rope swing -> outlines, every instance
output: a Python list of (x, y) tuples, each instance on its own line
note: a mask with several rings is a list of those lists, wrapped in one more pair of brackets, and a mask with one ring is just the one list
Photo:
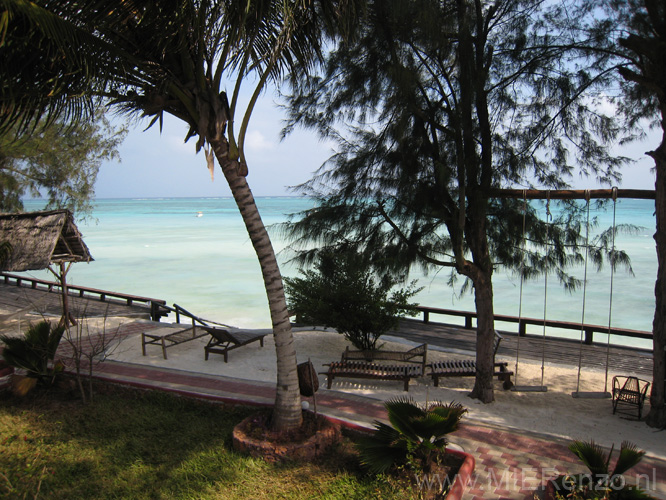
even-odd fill
[[(544, 384), (545, 365), (546, 332), (547, 310), (547, 279), (549, 267), (548, 251), (546, 251), (545, 259), (544, 300), (544, 316), (542, 347), (541, 372), (541, 385), (537, 386), (518, 385), (518, 367), (520, 352), (520, 329), (522, 326), (522, 306), (524, 275), (526, 228), (527, 198), (526, 191), (523, 191), (523, 221), (522, 252), (520, 276), (519, 319), (519, 331), (516, 352), (515, 379), (516, 383), (511, 390), (515, 392), (547, 392), (547, 388)], [(546, 248), (548, 248), (549, 226), (551, 217), (550, 208), (550, 190), (548, 194), (546, 208)]]
[(517, 339), (516, 356), (514, 374), (514, 378), (515, 384), (518, 384), (519, 378), (519, 365), (520, 349), (522, 321), (522, 304), (523, 296), (524, 272), (526, 245), (526, 220), (527, 204), (526, 191), (523, 189), (523, 206), (522, 229), (521, 254), (520, 274), (519, 297), (518, 323), (519, 333)]
[(585, 312), (587, 277), (587, 270), (589, 247), (590, 203), (589, 191), (586, 192), (587, 208), (586, 243), (583, 296), (581, 326), (580, 346), (578, 368), (576, 392), (572, 392), (572, 397), (576, 398), (597, 399), (611, 398), (611, 394), (608, 391), (608, 378), (610, 351), (610, 336), (612, 320), (612, 305), (615, 259), (616, 208), (617, 204), (617, 188), (613, 188), (612, 193), (613, 207), (612, 241), (610, 258), (611, 264), (609, 310), (608, 329), (606, 352), (605, 379), (603, 392), (589, 391), (580, 391), (580, 379), (581, 373), (584, 338)]

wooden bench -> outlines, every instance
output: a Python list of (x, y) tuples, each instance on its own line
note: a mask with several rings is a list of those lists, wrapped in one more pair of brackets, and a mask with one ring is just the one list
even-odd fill
[(628, 406), (632, 411), (621, 408), (619, 413), (632, 414), (636, 410), (639, 421), (642, 416), (642, 411), (646, 397), (651, 382), (631, 376), (626, 377), (614, 376), (612, 382), (613, 390), (612, 394), (613, 408), (613, 415), (618, 411), (618, 406)]
[[(431, 369), (430, 375), (433, 380), (434, 386), (437, 387), (439, 383), (439, 378), (450, 377), (468, 377), (476, 376), (477, 369), (475, 360), (448, 360), (433, 363), (429, 365)], [(499, 380), (503, 382), (503, 390), (509, 390), (513, 385), (511, 378), (513, 372), (508, 370), (508, 362), (496, 362), (494, 365), (494, 376), (497, 376)]]
[[(476, 376), (477, 370), (477, 366), (475, 360), (445, 360), (439, 362), (431, 363), (429, 366), (431, 371), (429, 375), (432, 377), (435, 387), (439, 385), (439, 378), (448, 377), (467, 377)], [(497, 376), (499, 380), (503, 382), (503, 389), (508, 390), (514, 385), (510, 378), (514, 373), (508, 370), (508, 362), (494, 362), (494, 376)], [(494, 343), (493, 360), (497, 352), (500, 344), (503, 338), (499, 333), (495, 332)]]
[(332, 382), (336, 377), (360, 378), (384, 380), (402, 380), (404, 383), (404, 390), (409, 391), (409, 383), (411, 379), (423, 376), (423, 368), (420, 364), (416, 365), (412, 364), (408, 365), (393, 365), (362, 361), (341, 361), (324, 365), (329, 367), (328, 371), (323, 373), (327, 375), (327, 385), (330, 390)]
[(359, 360), (371, 362), (378, 361), (398, 361), (408, 363), (414, 363), (422, 365), (422, 371), (425, 371), (427, 359), (427, 344), (422, 344), (407, 351), (394, 351), (372, 350), (349, 350), (349, 347), (343, 352), (341, 362)]

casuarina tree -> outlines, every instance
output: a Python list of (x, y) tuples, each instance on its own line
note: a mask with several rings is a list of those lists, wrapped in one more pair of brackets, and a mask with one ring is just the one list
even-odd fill
[(23, 199), (26, 195), (36, 197), (44, 193), (48, 200), (47, 208), (67, 208), (79, 214), (92, 212), (97, 175), (103, 161), (119, 160), (118, 148), (126, 134), (126, 129), (114, 127), (103, 113), (99, 112), (91, 120), (71, 123), (56, 121), (44, 126), (37, 123), (35, 127), (21, 128), (20, 123), (0, 134), (0, 210), (7, 212), (23, 210)]
[[(503, 187), (565, 189), (575, 175), (589, 176), (607, 184), (619, 180), (619, 168), (627, 159), (612, 156), (607, 148), (624, 130), (603, 111), (603, 90), (614, 72), (606, 56), (587, 57), (572, 29), (593, 23), (592, 11), (575, 6), (576, 2), (450, 0), (377, 0), (370, 3), (355, 44), (339, 46), (332, 50), (319, 76), (293, 79), (293, 91), (288, 101), (289, 120), (285, 133), (298, 126), (314, 127), (323, 137), (336, 142), (338, 150), (313, 180), (299, 188), (318, 199), (318, 206), (287, 227), (295, 249), (304, 248), (303, 261), (311, 261), (319, 248), (353, 247), (374, 257), (379, 267), (403, 273), (412, 266), (453, 269), (452, 276), (463, 276), (465, 288), (473, 289), (477, 313), (477, 375), (471, 396), (486, 402), (492, 401), (494, 317), (492, 276), (496, 265), (520, 268), (522, 237), (530, 241), (523, 271), (527, 278), (548, 271), (554, 272), (566, 286), (575, 287), (579, 283), (566, 272), (567, 266), (584, 260), (581, 210), (571, 203), (558, 213), (558, 221), (538, 220), (532, 206), (526, 204), (526, 233), (522, 233), (522, 200), (492, 199), (493, 191)], [(603, 247), (593, 252), (599, 265), (604, 257)], [(566, 18), (568, 27), (557, 24)]]

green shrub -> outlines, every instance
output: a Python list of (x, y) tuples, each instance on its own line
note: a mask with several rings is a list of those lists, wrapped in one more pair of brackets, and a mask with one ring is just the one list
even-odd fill
[(299, 321), (333, 328), (344, 335), (356, 348), (363, 350), (375, 349), (380, 336), (396, 326), (400, 317), (415, 314), (414, 304), (407, 301), (420, 291), (413, 281), (408, 287), (391, 292), (401, 281), (386, 274), (377, 278), (361, 257), (354, 254), (327, 254), (320, 257), (313, 270), (300, 270), (304, 277), (294, 278), (284, 278), (290, 314), (295, 315)]
[(361, 439), (357, 444), (362, 464), (374, 474), (384, 473), (392, 467), (407, 467), (418, 473), (430, 473), (432, 467), (443, 455), (448, 442), (447, 435), (457, 430), (459, 422), (467, 411), (462, 405), (455, 403), (446, 404), (439, 402), (422, 405), (416, 403), (410, 398), (400, 397), (384, 402), (391, 426), (378, 421), (374, 424), (376, 429), (373, 435)]
[(24, 336), (15, 336), (1, 335), (0, 339), (5, 345), (2, 355), (7, 364), (16, 368), (23, 369), (28, 372), (28, 376), (42, 381), (53, 376), (53, 370), (48, 363), (53, 360), (64, 331), (64, 326), (53, 326), (47, 321), (42, 321), (36, 324), (31, 324)]

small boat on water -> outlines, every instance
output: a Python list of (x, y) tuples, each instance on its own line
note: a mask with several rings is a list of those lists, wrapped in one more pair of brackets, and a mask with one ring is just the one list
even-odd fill
[(203, 216), (203, 212), (202, 211), (198, 211), (196, 214), (196, 217), (201, 217)]

